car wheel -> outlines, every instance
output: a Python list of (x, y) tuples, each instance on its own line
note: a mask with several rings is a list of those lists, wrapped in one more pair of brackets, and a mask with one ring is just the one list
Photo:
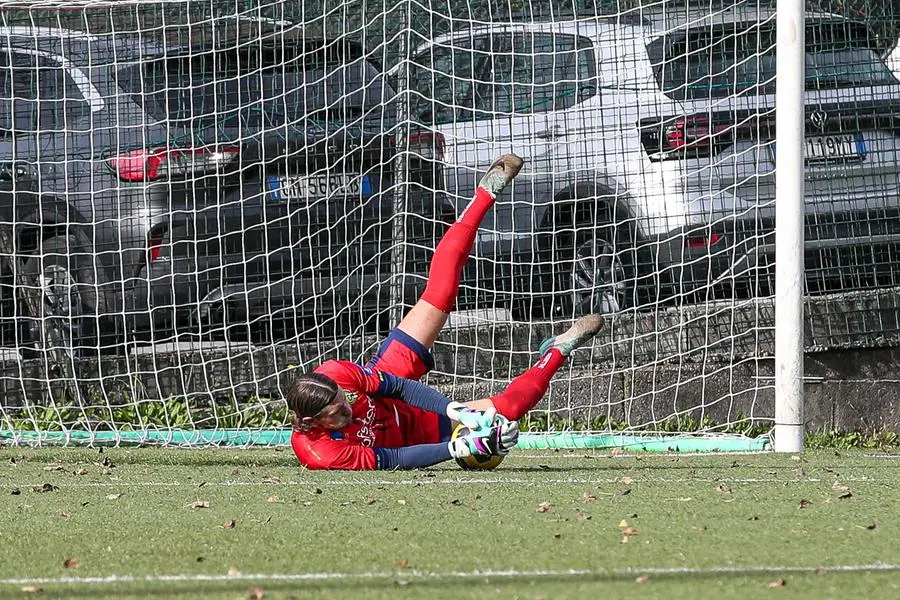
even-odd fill
[(62, 351), (70, 355), (80, 347), (96, 346), (97, 333), (96, 320), (91, 311), (92, 261), (88, 255), (69, 254), (79, 246), (73, 237), (57, 236), (42, 241), (35, 255), (24, 263), (24, 279), (26, 284), (19, 288), (21, 316), (27, 338), (32, 348), (38, 351)]
[(624, 225), (616, 225), (612, 215), (601, 205), (585, 202), (579, 205), (562, 205), (555, 213), (538, 238), (536, 256), (538, 260), (531, 270), (531, 294), (522, 294), (527, 300), (520, 300), (516, 313), (523, 317), (526, 310), (530, 319), (568, 319), (595, 312), (607, 314), (620, 312), (634, 305), (635, 263), (635, 251), (630, 229)]
[(563, 235), (558, 243), (556, 264), (560, 267), (557, 276), (564, 294), (561, 304), (563, 309), (571, 308), (572, 316), (579, 316), (592, 313), (617, 313), (625, 308), (629, 299), (626, 270), (622, 255), (619, 251), (614, 226), (580, 227), (573, 235)]

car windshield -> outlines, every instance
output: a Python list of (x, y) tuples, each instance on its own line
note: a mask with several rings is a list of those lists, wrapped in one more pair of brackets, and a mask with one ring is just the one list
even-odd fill
[[(747, 92), (769, 94), (774, 92), (776, 67), (775, 26), (773, 22), (707, 27), (674, 33), (654, 41), (647, 47), (659, 85), (666, 94), (677, 99), (689, 99), (726, 96)], [(894, 84), (898, 82), (876, 51), (874, 44), (875, 37), (863, 24), (849, 21), (814, 21), (806, 26), (806, 90)]]
[(144, 107), (148, 114), (156, 119), (196, 127), (215, 126), (223, 128), (261, 128), (295, 124), (304, 120), (311, 120), (321, 125), (344, 124), (362, 119), (366, 107), (377, 107), (381, 89), (373, 67), (360, 58), (346, 64), (335, 61), (312, 61), (301, 53), (286, 49), (244, 47), (240, 49), (209, 51), (187, 55), (161, 57), (128, 67), (118, 73), (118, 84)]

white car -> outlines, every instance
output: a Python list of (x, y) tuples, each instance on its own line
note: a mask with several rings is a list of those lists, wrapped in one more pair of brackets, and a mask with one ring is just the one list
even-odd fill
[[(538, 308), (562, 312), (615, 311), (665, 299), (768, 292), (774, 251), (775, 11), (771, 8), (739, 4), (715, 12), (674, 9), (555, 21), (492, 24), (457, 31), (426, 42), (414, 52), (408, 78), (413, 120), (444, 137), (445, 187), (460, 209), (470, 198), (477, 175), (500, 153), (512, 151), (526, 158), (526, 166), (485, 227), (477, 248), (479, 277), (524, 299), (535, 289), (543, 301)], [(900, 82), (883, 61), (865, 24), (831, 14), (807, 13), (806, 269), (808, 293), (895, 285), (900, 279), (900, 179), (898, 173)]]

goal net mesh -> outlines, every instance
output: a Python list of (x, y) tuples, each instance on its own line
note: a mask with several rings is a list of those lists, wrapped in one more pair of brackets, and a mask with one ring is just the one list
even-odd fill
[[(763, 448), (774, 418), (775, 3), (754, 1), (298, 0), (0, 2), (0, 353), (0, 442), (53, 443), (285, 444), (291, 432), (282, 392), (294, 377), (333, 357), (364, 363), (425, 287), (432, 250), (471, 198), (481, 174), (500, 155), (513, 151), (526, 165), (483, 222), (463, 278), (455, 312), (434, 347), (436, 366), (426, 380), (460, 402), (491, 396), (535, 361), (539, 343), (585, 312), (605, 312), (608, 326), (590, 345), (575, 352), (524, 424), (534, 444), (716, 449)], [(889, 2), (815, 4), (807, 22), (806, 346), (821, 349), (891, 344), (897, 337), (897, 189), (894, 56), (895, 22)]]

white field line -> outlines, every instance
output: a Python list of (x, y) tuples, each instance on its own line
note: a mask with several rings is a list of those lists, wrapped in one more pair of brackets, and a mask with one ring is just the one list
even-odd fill
[[(543, 485), (600, 484), (611, 484), (620, 483), (619, 478), (565, 478), (547, 479), (504, 477), (484, 478), (424, 478), (418, 479), (390, 480), (373, 479), (316, 481), (281, 481), (277, 483), (269, 483), (261, 481), (240, 481), (202, 482), (202, 487), (269, 487), (276, 488), (280, 486), (409, 486), (435, 484), (456, 485), (491, 484)], [(633, 484), (680, 483), (711, 483), (758, 484), (781, 483), (792, 484), (830, 482), (835, 480), (845, 483), (895, 483), (897, 479), (888, 477), (882, 478), (843, 476), (827, 478), (807, 477), (800, 479), (718, 477), (713, 478), (644, 478), (629, 475)], [(111, 482), (59, 482), (60, 487), (73, 488), (89, 488), (198, 487), (200, 483), (179, 481), (163, 482), (142, 481), (134, 482), (109, 481)], [(22, 489), (42, 485), (42, 481), (35, 483), (3, 484), (7, 487), (16, 487)]]
[[(600, 459), (631, 459), (635, 458), (651, 461), (655, 458), (661, 459), (707, 457), (711, 458), (725, 456), (740, 456), (753, 458), (774, 457), (778, 456), (774, 452), (768, 451), (738, 452), (698, 452), (694, 453), (680, 452), (665, 453), (661, 452), (611, 454), (609, 450), (584, 448), (586, 449), (567, 449), (556, 452), (548, 449), (545, 454), (523, 454), (515, 450), (510, 454), (510, 458), (519, 459), (539, 460), (556, 459), (576, 459), (587, 458), (595, 460)], [(900, 460), (900, 454), (881, 453), (879, 454), (850, 454), (848, 458), (858, 457), (867, 459)], [(802, 456), (802, 452), (795, 455)]]
[(587, 569), (552, 570), (493, 570), (450, 572), (430, 572), (414, 570), (391, 572), (331, 573), (262, 573), (229, 575), (215, 574), (171, 574), (139, 576), (129, 575), (113, 575), (93, 577), (60, 577), (16, 578), (0, 579), (0, 585), (18, 586), (64, 584), (89, 585), (127, 583), (191, 583), (214, 582), (303, 581), (373, 580), (392, 579), (478, 579), (482, 578), (513, 579), (565, 578), (591, 576), (605, 577), (614, 576), (655, 575), (663, 576), (682, 575), (812, 573), (822, 569), (833, 572), (900, 571), (900, 564), (882, 563), (866, 564), (826, 565), (819, 566), (761, 565), (730, 565), (703, 567), (635, 567), (591, 570)]

